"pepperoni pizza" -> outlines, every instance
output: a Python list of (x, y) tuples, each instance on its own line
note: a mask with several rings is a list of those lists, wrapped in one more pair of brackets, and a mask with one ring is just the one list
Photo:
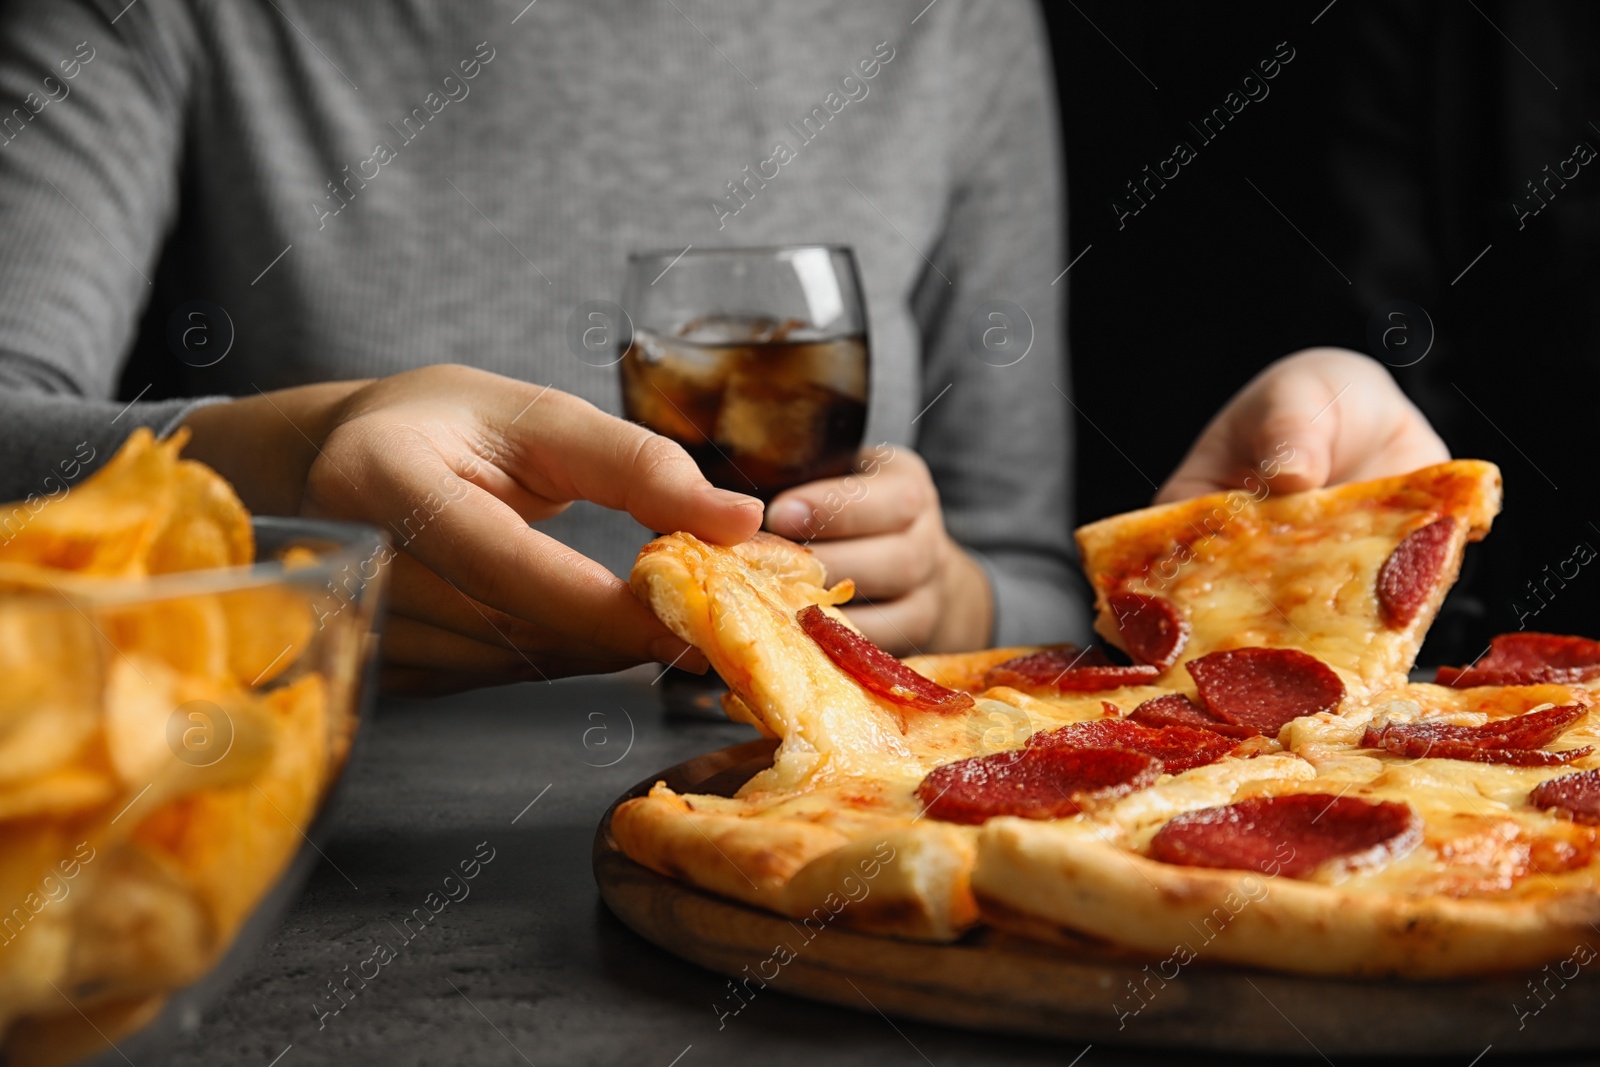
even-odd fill
[(1061, 647), (894, 659), (863, 638), (837, 608), (853, 594), (848, 582), (830, 587), (809, 551), (771, 536), (726, 549), (677, 533), (648, 544), (633, 571), (633, 589), (676, 633), (703, 650), (730, 687), (729, 714), (780, 740), (773, 763), (730, 797), (677, 794), (663, 784), (615, 809), (612, 833), (637, 862), (703, 888), (796, 918), (818, 913), (859, 930), (947, 941), (982, 921), (1049, 938), (1058, 930), (1164, 956), (1204, 931), (1207, 959), (1313, 974), (1454, 976), (1534, 966), (1562, 957), (1600, 918), (1600, 725), (1588, 714), (1600, 684), (1600, 641), (1540, 634), (1504, 634), (1477, 661), (1414, 684), (1408, 676), (1424, 634), (1458, 571), (1466, 542), (1484, 537), (1499, 506), (1499, 473), (1489, 464), (1459, 460), (1389, 479), (1262, 499), (1227, 493), (1136, 512), (1084, 527), (1077, 536), (1096, 596), (1097, 629), (1113, 649)]

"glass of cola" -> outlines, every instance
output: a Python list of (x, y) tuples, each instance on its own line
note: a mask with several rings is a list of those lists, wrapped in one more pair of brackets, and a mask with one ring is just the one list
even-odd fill
[(627, 417), (682, 444), (715, 485), (770, 500), (782, 490), (813, 480), (849, 474), (862, 441), (866, 420), (870, 363), (865, 315), (854, 255), (847, 247), (787, 246), (642, 253), (630, 256), (623, 305), (633, 328), (620, 338), (623, 404)]

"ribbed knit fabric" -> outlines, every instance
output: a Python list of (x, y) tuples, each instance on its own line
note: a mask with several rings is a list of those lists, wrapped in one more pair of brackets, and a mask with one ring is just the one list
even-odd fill
[[(0, 11), (0, 496), (38, 493), (85, 447), (102, 460), (135, 425), (168, 426), (189, 401), (115, 400), (121, 369), (163, 359), (180, 397), (241, 395), (315, 381), (384, 375), (434, 362), (460, 362), (576, 393), (613, 412), (621, 407), (617, 368), (587, 362), (568, 340), (569, 321), (585, 301), (619, 299), (629, 250), (818, 242), (854, 245), (868, 291), (873, 367), (868, 439), (917, 448), (935, 472), (952, 534), (984, 559), (998, 594), (998, 642), (1077, 637), (1085, 619), (1069, 573), (1069, 428), (1062, 321), (1059, 151), (1041, 23), (1021, 0), (783, 2), (738, 0), (173, 0), (16, 0)], [(646, 533), (628, 517), (581, 505), (543, 527), (623, 574)], [(194, 299), (224, 308), (237, 336), (225, 359), (203, 370), (172, 364), (165, 333), (176, 312)], [(1032, 349), (1012, 366), (981, 347), (994, 300), (1010, 301), (1031, 321)]]

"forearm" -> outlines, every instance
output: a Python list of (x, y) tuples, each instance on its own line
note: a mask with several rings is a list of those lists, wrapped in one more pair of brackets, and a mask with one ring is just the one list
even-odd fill
[(160, 433), (180, 417), (190, 401), (164, 401), (129, 404), (125, 401), (94, 399), (65, 392), (59, 383), (28, 380), (0, 358), (0, 501), (21, 500), (32, 497), (54, 498), (71, 488), (114, 453), (128, 434), (141, 425)]
[(260, 514), (293, 515), (300, 511), (307, 476), (346, 398), (365, 385), (365, 381), (339, 381), (298, 387), (202, 406), (190, 412), (182, 424), (193, 434), (184, 456), (202, 461), (229, 479), (249, 509)]

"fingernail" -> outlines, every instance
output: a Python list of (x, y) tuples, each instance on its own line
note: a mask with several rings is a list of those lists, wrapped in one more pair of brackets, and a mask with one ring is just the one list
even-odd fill
[(706, 491), (707, 498), (719, 506), (734, 508), (752, 506), (760, 508), (761, 504), (758, 499), (744, 494), (719, 488), (713, 488)]
[(767, 507), (766, 514), (767, 525), (771, 528), (779, 528), (796, 529), (803, 525), (810, 514), (810, 510), (802, 501), (792, 498), (778, 500)]

